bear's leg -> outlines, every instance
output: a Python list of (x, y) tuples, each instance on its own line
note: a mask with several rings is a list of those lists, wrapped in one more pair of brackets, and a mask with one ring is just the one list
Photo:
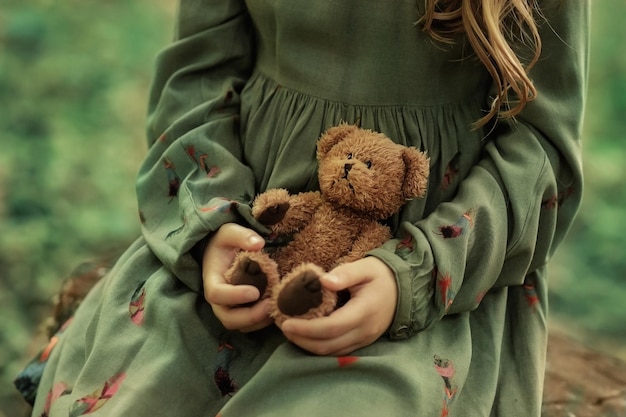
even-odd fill
[(297, 267), (288, 274), (274, 290), (272, 296), (272, 301), (271, 314), (279, 324), (289, 317), (311, 318), (324, 316), (329, 314), (335, 309), (337, 302), (337, 294), (323, 287), (319, 279), (321, 275), (325, 273), (323, 269), (311, 263), (306, 263)]
[(237, 254), (230, 269), (225, 274), (226, 281), (234, 285), (251, 285), (257, 288), (260, 294), (260, 299), (270, 297), (272, 288), (278, 283), (279, 279), (277, 265), (267, 254), (260, 252), (246, 252), (244, 251)]

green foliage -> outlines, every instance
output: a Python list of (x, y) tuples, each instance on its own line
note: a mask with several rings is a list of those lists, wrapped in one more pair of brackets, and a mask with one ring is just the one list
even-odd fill
[[(574, 322), (594, 336), (610, 337), (623, 344), (626, 340), (626, 309), (623, 304), (626, 299), (626, 229), (624, 221), (624, 210), (626, 206), (626, 163), (626, 149), (622, 142), (626, 131), (626, 55), (621, 52), (626, 36), (626, 28), (618, 18), (626, 13), (626, 2), (592, 2), (592, 34), (589, 94), (585, 118), (584, 155), (585, 188), (583, 205), (576, 222), (564, 245), (560, 248), (553, 266), (551, 297), (554, 314), (560, 318)], [(626, 351), (616, 353), (626, 356)]]
[(165, 0), (109, 0), (105, 2), (86, 1), (10, 0), (3, 2), (0, 14), (0, 129), (2, 133), (0, 159), (0, 302), (3, 306), (3, 317), (0, 325), (0, 416), (4, 415), (2, 407), (13, 410), (19, 400), (10, 382), (24, 363), (25, 350), (40, 348), (33, 345), (33, 335), (43, 316), (49, 314), (51, 297), (75, 265), (125, 245), (139, 234), (133, 180), (145, 152), (144, 128), (148, 89), (155, 55), (169, 40), (173, 31), (173, 2)]
[[(165, 11), (146, 1), (98, 3), (31, 1), (17, 2), (4, 13), (5, 29), (2, 37), (3, 61), (0, 67), (0, 98), (3, 110), (0, 126), (6, 151), (0, 155), (3, 223), (0, 229), (1, 259), (4, 274), (36, 276), (42, 283), (60, 271), (54, 266), (66, 268), (71, 253), (79, 259), (136, 234), (137, 226), (135, 219), (132, 179), (144, 152), (143, 132), (147, 86), (156, 49), (167, 41), (169, 31), (163, 32), (159, 27), (168, 27)], [(18, 259), (31, 262), (13, 262)]]

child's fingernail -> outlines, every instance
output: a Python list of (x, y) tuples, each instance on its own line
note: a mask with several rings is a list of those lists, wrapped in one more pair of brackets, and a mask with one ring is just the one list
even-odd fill
[(324, 277), (324, 279), (328, 282), (333, 283), (335, 284), (339, 282), (339, 279), (336, 275), (332, 274), (326, 274)]
[(246, 290), (245, 294), (245, 298), (250, 301), (250, 302), (255, 301), (259, 298), (258, 290), (252, 289), (248, 289), (250, 290)]
[(248, 243), (253, 246), (254, 246), (264, 241), (263, 240), (261, 237), (260, 237), (256, 235), (253, 235), (248, 238)]

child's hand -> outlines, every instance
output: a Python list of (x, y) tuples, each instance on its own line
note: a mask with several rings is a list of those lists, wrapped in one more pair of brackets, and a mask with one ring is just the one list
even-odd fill
[(265, 242), (257, 233), (252, 230), (239, 225), (230, 223), (222, 226), (211, 238), (205, 250), (203, 257), (203, 273), (204, 294), (206, 301), (210, 304), (215, 315), (227, 329), (249, 332), (261, 329), (274, 322), (268, 315), (267, 310), (268, 300), (264, 300), (249, 307), (235, 307), (240, 305), (258, 300), (260, 296), (258, 289), (248, 285), (232, 285), (225, 282), (224, 274), (231, 265), (235, 256), (240, 250), (257, 251), (262, 249)]
[(319, 355), (331, 355), (338, 356), (347, 354), (357, 349), (371, 344), (387, 331), (393, 320), (395, 314), (398, 295), (397, 285), (393, 272), (380, 260), (374, 257), (368, 257), (357, 261), (341, 265), (322, 277), (322, 286), (336, 291), (348, 289), (351, 295), (350, 301), (329, 316), (310, 320), (298, 319), (288, 319), (281, 326), (283, 332), (289, 340), (306, 350)]

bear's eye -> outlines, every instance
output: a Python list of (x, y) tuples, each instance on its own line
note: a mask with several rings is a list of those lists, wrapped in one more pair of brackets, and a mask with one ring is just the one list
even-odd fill
[(368, 161), (365, 162), (366, 165), (368, 169), (371, 168), (372, 164), (372, 162), (368, 160)]
[(352, 153), (348, 153), (347, 155), (347, 159), (349, 160), (353, 159), (353, 155)]

